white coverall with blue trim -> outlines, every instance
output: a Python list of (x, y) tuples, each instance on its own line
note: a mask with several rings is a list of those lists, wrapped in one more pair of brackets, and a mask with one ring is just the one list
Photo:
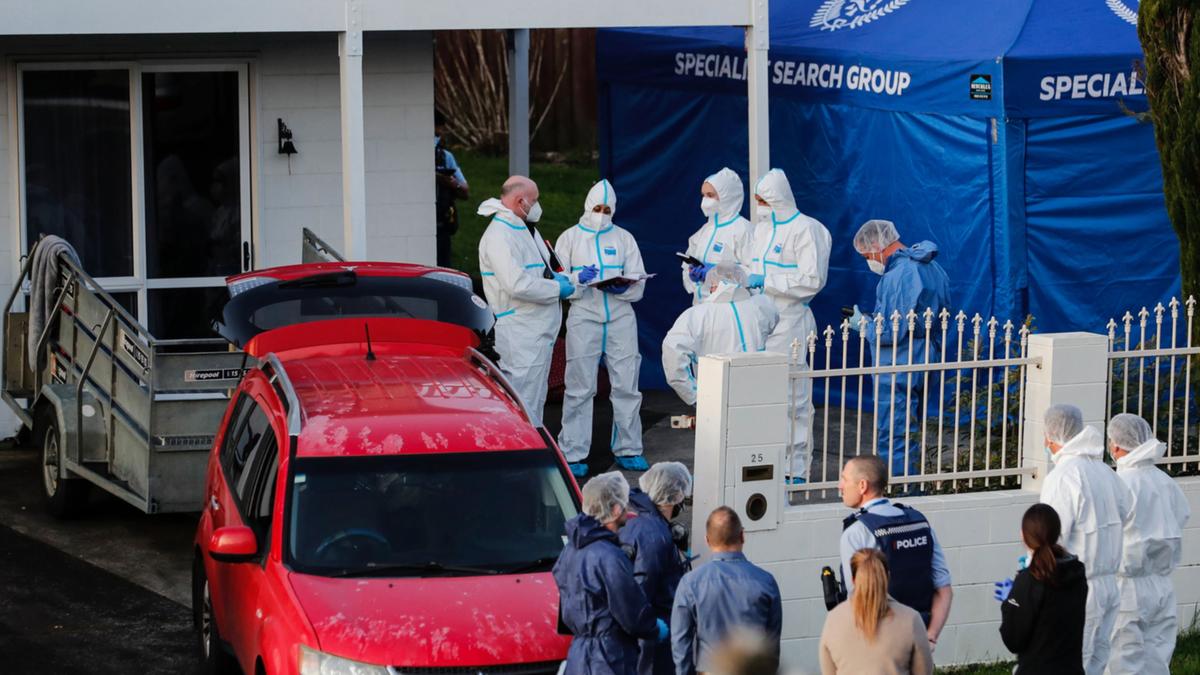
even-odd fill
[(567, 323), (565, 388), (562, 429), (558, 441), (568, 463), (584, 462), (589, 453), (592, 435), (593, 401), (597, 388), (598, 369), (602, 357), (610, 379), (613, 422), (611, 446), (615, 457), (642, 455), (641, 395), (638, 385), (640, 362), (636, 318), (632, 304), (643, 297), (645, 281), (633, 284), (622, 294), (609, 293), (578, 283), (579, 271), (588, 266), (596, 266), (599, 279), (644, 274), (645, 270), (638, 246), (630, 233), (612, 223), (599, 230), (587, 224), (587, 216), (597, 204), (605, 204), (615, 209), (616, 198), (609, 181), (601, 180), (587, 193), (583, 222), (563, 232), (555, 244), (555, 252), (577, 286), (570, 299)]
[[(759, 180), (754, 192), (772, 207), (771, 220), (757, 223), (747, 249), (737, 257), (749, 273), (765, 276), (763, 293), (774, 301), (780, 316), (779, 322), (767, 341), (766, 350), (791, 356), (793, 340), (800, 340), (802, 367), (807, 368), (807, 338), (818, 329), (809, 303), (826, 285), (832, 237), (822, 223), (798, 211), (787, 177), (780, 169), (772, 169)], [(801, 380), (795, 384), (792, 438), (789, 450), (792, 457), (791, 476), (807, 479), (811, 462), (813, 405), (811, 380)]]
[(1101, 675), (1109, 662), (1112, 635), (1120, 607), (1120, 595), (1115, 577), (1122, 561), (1123, 531), (1132, 516), (1133, 497), (1128, 488), (1104, 461), (1104, 437), (1094, 426), (1087, 426), (1053, 455), (1054, 467), (1045, 477), (1041, 486), (1040, 501), (1053, 507), (1061, 520), (1061, 545), (1085, 564), (1088, 586), (1086, 605), (1082, 661), (1086, 675)]
[[(721, 170), (705, 179), (718, 192), (718, 211), (695, 233), (689, 238), (686, 254), (708, 265), (716, 265), (723, 262), (741, 263), (737, 258), (738, 252), (744, 249), (745, 240), (753, 229), (751, 223), (741, 215), (744, 193), (740, 177), (733, 171), (727, 168)], [(692, 305), (698, 305), (708, 296), (708, 290), (703, 282), (698, 284), (691, 281), (689, 275), (690, 267), (685, 261), (682, 265), (682, 282), (685, 289), (692, 297)]]
[(695, 405), (697, 388), (696, 363), (699, 357), (716, 354), (756, 352), (765, 350), (767, 338), (778, 322), (779, 316), (773, 302), (762, 295), (751, 295), (745, 288), (723, 281), (712, 294), (706, 294), (701, 304), (687, 309), (680, 315), (664, 339), (662, 347), (662, 363), (667, 382), (686, 404)]
[(1129, 488), (1132, 500), (1131, 513), (1123, 528), (1122, 558), (1116, 579), (1120, 602), (1113, 631), (1107, 674), (1136, 673), (1143, 675), (1168, 675), (1178, 629), (1177, 605), (1171, 575), (1181, 562), (1183, 530), (1190, 517), (1190, 507), (1184, 493), (1176, 481), (1155, 464), (1165, 453), (1166, 446), (1155, 437), (1116, 461), (1118, 478)]
[(479, 262), (486, 299), (497, 317), (495, 328), (495, 348), (500, 357), (499, 366), (519, 395), (529, 412), (534, 426), (541, 426), (553, 349), (561, 323), (558, 281), (543, 277), (550, 257), (545, 241), (535, 229), (532, 235), (527, 225), (497, 199), (487, 199), (478, 209), (479, 215), (494, 217), (479, 243)]

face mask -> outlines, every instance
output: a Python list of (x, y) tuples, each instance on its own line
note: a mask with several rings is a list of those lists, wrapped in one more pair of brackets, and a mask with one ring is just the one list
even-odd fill
[(1020, 569), (1027, 569), (1029, 566), (1034, 556), (1034, 551), (1027, 549), (1026, 555), (1021, 562)]
[(683, 507), (682, 503), (673, 505), (670, 519), (672, 520), (678, 517), (682, 511)]
[(526, 223), (535, 223), (539, 222), (542, 215), (542, 207), (540, 206), (540, 202), (535, 202), (532, 207), (529, 208), (527, 215), (524, 219)]
[(611, 222), (612, 216), (606, 213), (593, 211), (588, 214), (589, 220), (594, 229), (602, 229), (608, 226)]
[(719, 204), (718, 200), (710, 197), (703, 197), (700, 208), (703, 214), (707, 217), (712, 217), (717, 213)]
[(1044, 448), (1047, 464), (1054, 464), (1054, 454), (1047, 444)]
[(772, 220), (773, 209), (769, 206), (759, 205), (756, 208), (756, 214), (759, 220), (764, 222)]
[(868, 259), (867, 264), (870, 270), (878, 275), (882, 276), (885, 272), (885, 264), (877, 260), (872, 259)]

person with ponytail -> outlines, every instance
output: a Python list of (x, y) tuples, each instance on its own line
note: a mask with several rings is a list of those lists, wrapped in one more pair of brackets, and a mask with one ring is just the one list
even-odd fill
[(820, 640), (821, 674), (851, 673), (858, 675), (930, 675), (933, 671), (932, 653), (923, 619), (917, 611), (898, 602), (888, 595), (889, 572), (886, 556), (876, 548), (864, 548), (855, 552), (850, 561), (853, 589), (848, 601), (840, 604), (828, 614)]
[(1055, 508), (1045, 504), (1034, 504), (1025, 513), (1021, 523), (1022, 537), (1028, 552), (1016, 578), (996, 583), (996, 599), (1002, 602), (1001, 637), (1006, 647), (1018, 656), (1016, 673), (1023, 675), (1049, 674), (1084, 675), (1083, 649), (1088, 589), (1085, 565), (1060, 545), (1061, 522)]

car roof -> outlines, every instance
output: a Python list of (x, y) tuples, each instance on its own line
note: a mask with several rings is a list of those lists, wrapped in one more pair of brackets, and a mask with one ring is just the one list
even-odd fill
[(285, 367), (300, 404), (303, 422), (297, 449), (298, 456), (350, 456), (544, 449), (548, 445), (517, 404), (485, 366), (472, 359), (469, 352), (422, 349), (413, 353), (391, 349), (379, 351), (374, 361), (366, 359), (361, 352), (338, 355), (318, 355), (287, 359)]

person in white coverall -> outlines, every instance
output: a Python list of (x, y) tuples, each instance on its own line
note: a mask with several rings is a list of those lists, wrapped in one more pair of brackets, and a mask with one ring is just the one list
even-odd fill
[(500, 199), (490, 198), (479, 205), (478, 214), (493, 217), (479, 243), (479, 262), (486, 299), (496, 316), (495, 333), (495, 348), (500, 357), (499, 367), (518, 393), (536, 426), (541, 426), (553, 349), (561, 323), (560, 299), (568, 296), (575, 288), (565, 274), (555, 273), (550, 267), (551, 256), (544, 240), (533, 224), (540, 219), (541, 209), (537, 185), (524, 176), (512, 176), (503, 184)]
[[(767, 341), (766, 350), (791, 356), (793, 341), (799, 340), (801, 347), (801, 367), (807, 367), (807, 338), (818, 329), (809, 303), (826, 285), (832, 237), (822, 223), (798, 211), (788, 179), (780, 169), (771, 169), (758, 182), (754, 190), (756, 202), (756, 222), (753, 233), (737, 257), (750, 273), (748, 287), (760, 290), (775, 303), (780, 319)], [(790, 482), (799, 484), (807, 479), (811, 462), (813, 405), (811, 380), (802, 380), (795, 385), (792, 436), (789, 450), (792, 456)]]
[(696, 405), (698, 357), (707, 355), (764, 351), (767, 338), (778, 322), (778, 312), (771, 300), (762, 295), (752, 295), (745, 289), (746, 277), (744, 270), (730, 263), (722, 263), (711, 268), (704, 283), (704, 299), (700, 304), (687, 309), (680, 315), (664, 339), (662, 347), (662, 363), (667, 382), (687, 405)]
[(565, 388), (562, 429), (558, 441), (574, 475), (585, 476), (592, 435), (593, 401), (597, 388), (598, 368), (602, 359), (609, 374), (613, 420), (611, 444), (618, 466), (626, 470), (645, 470), (649, 467), (642, 456), (641, 395), (638, 385), (640, 362), (636, 319), (632, 304), (643, 297), (645, 281), (594, 288), (589, 283), (614, 277), (643, 275), (645, 270), (639, 248), (632, 235), (612, 222), (617, 198), (609, 181), (601, 180), (588, 192), (580, 222), (563, 233), (555, 243), (555, 252), (577, 285), (571, 296), (567, 323)]
[(685, 254), (703, 263), (699, 265), (682, 262), (682, 280), (684, 288), (692, 297), (692, 305), (700, 304), (708, 294), (706, 276), (713, 267), (722, 262), (740, 263), (736, 257), (752, 229), (751, 223), (741, 215), (744, 193), (741, 178), (729, 168), (723, 168), (716, 173), (706, 178), (701, 187), (701, 210), (707, 219), (704, 225), (689, 238)]
[(1108, 672), (1112, 674), (1137, 673), (1144, 675), (1168, 674), (1178, 630), (1176, 600), (1170, 575), (1181, 561), (1182, 530), (1191, 516), (1187, 500), (1177, 482), (1156, 466), (1155, 462), (1163, 456), (1166, 446), (1155, 437), (1149, 424), (1136, 414), (1118, 414), (1108, 424), (1109, 448), (1117, 464), (1117, 476), (1130, 490), (1132, 497), (1132, 515), (1124, 527), (1122, 560), (1117, 577), (1120, 605), (1113, 634)]
[(1100, 432), (1092, 427), (1084, 427), (1081, 409), (1062, 404), (1049, 407), (1044, 420), (1046, 450), (1051, 454), (1055, 467), (1045, 476), (1039, 501), (1054, 507), (1062, 523), (1061, 543), (1067, 551), (1077, 556), (1085, 566), (1088, 586), (1083, 642), (1083, 665), (1087, 675), (1100, 675), (1108, 663), (1111, 636), (1120, 604), (1116, 578), (1122, 555), (1122, 530), (1130, 520), (1132, 500), (1129, 490), (1112, 469), (1103, 461), (1104, 441)]

